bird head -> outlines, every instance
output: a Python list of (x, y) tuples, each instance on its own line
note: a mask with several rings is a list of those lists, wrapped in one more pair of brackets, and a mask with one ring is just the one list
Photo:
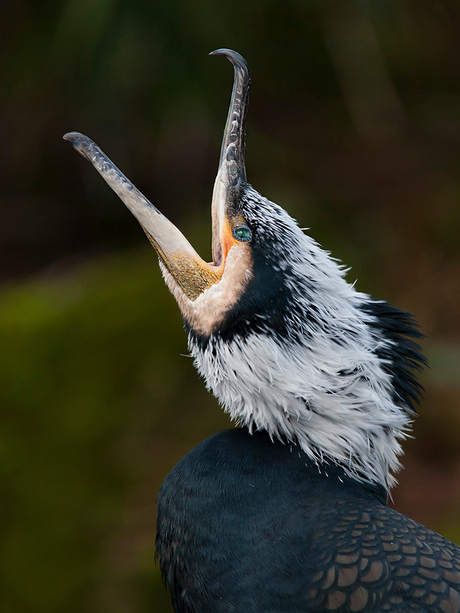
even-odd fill
[(226, 56), (234, 66), (234, 83), (212, 200), (212, 263), (205, 262), (176, 227), (152, 203), (148, 201), (89, 138), (74, 132), (64, 136), (97, 170), (137, 218), (158, 255), (163, 275), (181, 310), (194, 362), (209, 388), (234, 420), (252, 430), (266, 430), (270, 435), (300, 446), (321, 467), (330, 462), (340, 464), (356, 480), (380, 484), (388, 490), (395, 481), (392, 474), (400, 467), (401, 441), (406, 437), (420, 387), (411, 371), (425, 362), (412, 338), (420, 336), (410, 315), (359, 292), (344, 279), (346, 270), (303, 231), (284, 209), (260, 195), (247, 183), (244, 156), (244, 140), (250, 81), (249, 67), (239, 53), (223, 48), (211, 54)]

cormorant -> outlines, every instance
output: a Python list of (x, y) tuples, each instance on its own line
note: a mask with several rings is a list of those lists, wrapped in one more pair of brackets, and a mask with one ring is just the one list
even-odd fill
[(357, 291), (343, 279), (346, 271), (311, 239), (282, 208), (261, 196), (247, 183), (244, 160), (244, 136), (250, 77), (246, 61), (234, 51), (222, 48), (212, 54), (225, 56), (234, 64), (234, 85), (212, 200), (212, 263), (204, 262), (181, 233), (130, 182), (89, 138), (74, 132), (64, 137), (91, 162), (137, 218), (158, 254), (163, 277), (180, 306), (194, 363), (221, 405), (241, 427), (213, 435), (187, 454), (168, 475), (159, 493), (156, 552), (177, 613), (412, 612), (460, 613), (460, 547), (388, 507), (386, 502), (399, 462), (402, 440), (406, 437), (420, 388), (412, 373), (425, 362), (414, 339), (420, 336), (411, 315)]

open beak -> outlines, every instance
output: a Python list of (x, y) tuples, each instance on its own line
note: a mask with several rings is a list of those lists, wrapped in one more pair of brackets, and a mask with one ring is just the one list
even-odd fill
[(189, 300), (194, 301), (208, 288), (221, 280), (228, 251), (236, 241), (232, 234), (233, 220), (241, 190), (246, 181), (244, 157), (244, 143), (245, 121), (249, 92), (250, 78), (248, 66), (243, 58), (236, 52), (226, 49), (218, 49), (210, 55), (225, 55), (234, 65), (234, 81), (231, 101), (224, 134), (218, 171), (214, 187), (212, 203), (212, 247), (213, 263), (207, 263), (201, 258), (181, 232), (131, 183), (91, 139), (77, 132), (66, 133), (63, 138), (69, 141), (75, 149), (91, 162), (96, 169), (138, 220), (162, 262)]

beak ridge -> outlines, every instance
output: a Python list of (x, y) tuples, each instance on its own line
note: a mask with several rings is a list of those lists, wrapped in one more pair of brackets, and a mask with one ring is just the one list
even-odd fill
[(222, 258), (222, 247), (221, 234), (229, 215), (230, 209), (235, 209), (240, 195), (242, 186), (246, 183), (246, 175), (244, 151), (245, 145), (245, 128), (251, 78), (248, 65), (242, 56), (233, 50), (222, 48), (209, 53), (212, 55), (223, 55), (231, 62), (234, 68), (234, 79), (232, 93), (222, 143), (218, 170), (214, 186), (212, 201), (213, 257), (215, 263), (219, 263)]
[(69, 141), (76, 150), (91, 163), (118, 196), (137, 219), (160, 256), (174, 252), (182, 251), (199, 262), (201, 259), (179, 229), (166, 218), (132, 183), (115, 165), (90, 138), (77, 132), (64, 134), (63, 139)]
[(249, 98), (249, 91), (251, 80), (248, 64), (240, 54), (230, 49), (222, 48), (211, 52), (210, 55), (222, 55), (228, 58), (234, 68), (234, 80), (232, 94), (221, 149), (218, 176), (226, 161), (227, 171), (226, 182), (228, 187), (235, 188), (241, 183), (246, 183), (246, 174), (244, 153), (246, 116)]

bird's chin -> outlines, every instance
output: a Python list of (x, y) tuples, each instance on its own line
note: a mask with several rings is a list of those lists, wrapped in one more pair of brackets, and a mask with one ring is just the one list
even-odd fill
[(205, 289), (193, 301), (188, 297), (183, 288), (160, 259), (160, 266), (165, 282), (178, 304), (186, 326), (193, 330), (196, 335), (204, 337), (209, 337), (217, 330), (221, 328), (229, 311), (235, 307), (253, 276), (253, 269), (252, 252), (248, 244), (236, 244), (229, 250), (223, 263), (220, 267), (222, 271), (220, 279)]

